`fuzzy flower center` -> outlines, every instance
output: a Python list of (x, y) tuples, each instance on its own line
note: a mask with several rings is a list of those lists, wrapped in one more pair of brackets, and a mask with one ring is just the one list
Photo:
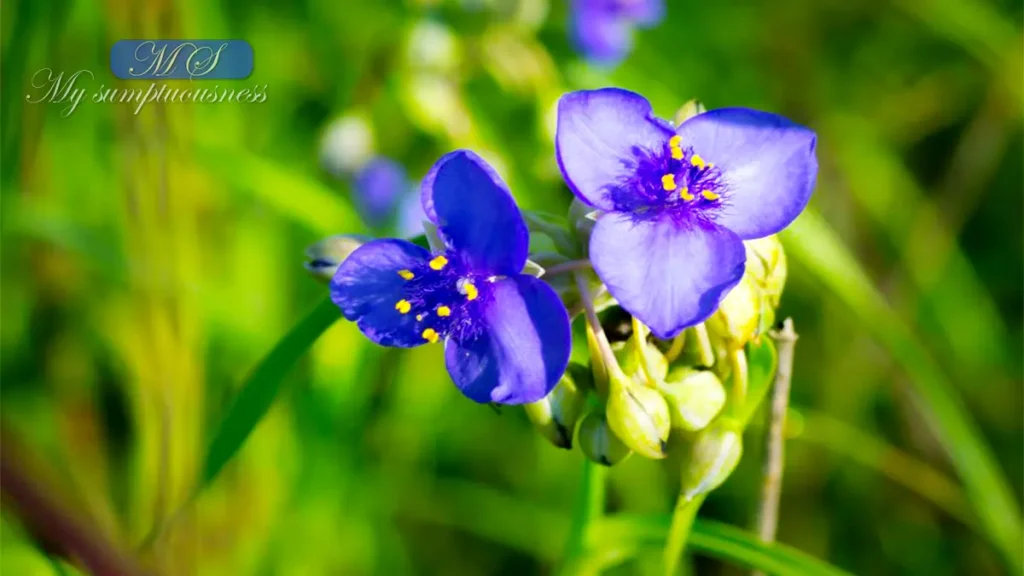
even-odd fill
[(415, 320), (412, 326), (422, 339), (430, 343), (435, 343), (450, 335), (460, 338), (466, 337), (475, 331), (473, 319), (479, 316), (478, 307), (490, 298), (491, 280), (473, 273), (454, 254), (447, 253), (436, 256), (424, 265), (397, 271), (398, 275), (405, 281), (402, 298), (394, 304), (395, 314), (412, 315)]
[(659, 214), (667, 210), (677, 217), (689, 217), (696, 216), (711, 217), (722, 205), (726, 189), (721, 170), (708, 160), (702, 157), (691, 147), (684, 147), (679, 136), (673, 136), (664, 148), (655, 151), (635, 149), (634, 163), (626, 167), (628, 175), (609, 190), (610, 198), (619, 211), (633, 213), (638, 216)]

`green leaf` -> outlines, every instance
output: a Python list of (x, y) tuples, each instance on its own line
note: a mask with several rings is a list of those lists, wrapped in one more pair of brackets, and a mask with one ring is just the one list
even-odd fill
[(269, 410), (280, 389), (281, 382), (290, 370), (325, 330), (339, 318), (339, 311), (329, 298), (325, 298), (311, 312), (289, 331), (257, 366), (241, 388), (233, 404), (219, 425), (205, 457), (200, 488), (209, 484), (241, 447), (256, 426)]
[(863, 320), (863, 326), (886, 347), (907, 373), (923, 412), (951, 459), (965, 487), (967, 495), (979, 519), (979, 524), (1015, 573), (1019, 573), (1022, 563), (1020, 543), (1023, 538), (1018, 505), (991, 451), (945, 375), (905, 323), (896, 316), (881, 294), (876, 290), (859, 264), (824, 220), (813, 211), (808, 210), (781, 235), (788, 255), (800, 263)]
[[(793, 548), (776, 543), (768, 544), (760, 542), (754, 534), (718, 522), (696, 519), (688, 542), (692, 550), (736, 564), (779, 576), (840, 576), (848, 573)], [(637, 551), (642, 548), (655, 548), (664, 546), (671, 519), (668, 515), (645, 516), (625, 514), (607, 517), (595, 526), (594, 546), (607, 561), (600, 568), (607, 568), (613, 563), (627, 558), (629, 551)]]
[(747, 345), (748, 379), (747, 401), (737, 414), (742, 427), (746, 427), (771, 388), (778, 362), (777, 351), (774, 342), (769, 338), (763, 337), (759, 345), (752, 343)]

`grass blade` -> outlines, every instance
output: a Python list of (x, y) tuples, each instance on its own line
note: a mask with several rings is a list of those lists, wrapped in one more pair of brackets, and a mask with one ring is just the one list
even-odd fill
[(257, 366), (241, 388), (233, 404), (221, 422), (212, 440), (204, 462), (200, 488), (209, 484), (238, 451), (258, 423), (267, 413), (279, 391), (282, 380), (302, 355), (306, 352), (322, 333), (340, 317), (338, 309), (329, 298), (325, 298), (311, 312), (289, 331)]

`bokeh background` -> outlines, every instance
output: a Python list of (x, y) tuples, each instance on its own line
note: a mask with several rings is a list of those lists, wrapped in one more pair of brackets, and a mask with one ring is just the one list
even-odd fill
[[(1006, 547), (994, 544), (968, 491), (991, 493), (975, 473), (990, 463), (1014, 502), (1001, 512), (1019, 520), (1024, 458), (1021, 369), (1024, 262), (1022, 238), (1022, 5), (1016, 0), (825, 0), (669, 2), (663, 23), (637, 34), (634, 52), (616, 68), (588, 65), (566, 38), (567, 0), (366, 1), (174, 0), (6, 1), (2, 8), (2, 262), (1, 401), (5, 451), (15, 442), (53, 494), (85, 511), (94, 529), (172, 574), (550, 574), (563, 552), (582, 467), (582, 454), (555, 449), (534, 432), (520, 409), (496, 411), (466, 401), (446, 378), (439, 346), (402, 352), (374, 347), (344, 320), (333, 325), (286, 378), (274, 407), (233, 462), (187, 506), (210, 436), (244, 378), (281, 337), (324, 297), (325, 288), (303, 271), (304, 247), (335, 232), (371, 233), (352, 206), (352, 179), (341, 169), (353, 154), (389, 156), (417, 180), (442, 153), (472, 147), (494, 163), (525, 208), (564, 213), (571, 199), (553, 160), (554, 101), (567, 90), (614, 85), (644, 93), (664, 117), (695, 96), (711, 107), (748, 106), (781, 113), (818, 130), (821, 173), (810, 211), (785, 235), (791, 275), (779, 314), (795, 318), (798, 343), (779, 540), (857, 574), (1009, 574)], [(109, 47), (122, 38), (241, 38), (254, 45), (257, 69), (249, 80), (219, 83), (237, 89), (266, 84), (266, 103), (133, 105), (85, 102), (66, 118), (61, 105), (27, 102), (32, 75), (41, 68), (95, 73), (82, 88), (126, 87), (109, 73)], [(608, 473), (610, 511), (668, 514), (678, 479), (662, 464), (634, 457)], [(759, 429), (754, 427), (741, 466), (700, 514), (747, 528), (753, 517), (760, 471)], [(5, 575), (54, 574), (56, 568), (9, 510), (3, 517), (0, 568)], [(652, 574), (661, 552), (653, 546), (621, 560), (611, 574)], [(695, 555), (686, 568), (700, 574), (738, 574), (734, 567)], [(337, 133), (338, 119), (365, 129)]]

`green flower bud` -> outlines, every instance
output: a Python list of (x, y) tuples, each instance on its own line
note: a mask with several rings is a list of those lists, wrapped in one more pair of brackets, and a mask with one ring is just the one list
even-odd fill
[(759, 239), (744, 242), (747, 255), (747, 261), (746, 274), (752, 276), (756, 285), (760, 287), (765, 297), (773, 309), (778, 307), (787, 276), (787, 262), (782, 244), (778, 237), (774, 235)]
[(703, 113), (707, 110), (702, 103), (696, 99), (692, 99), (684, 104), (677, 112), (674, 118), (675, 125), (678, 126), (690, 118), (699, 114)]
[(727, 395), (724, 387), (716, 375), (711, 371), (694, 369), (689, 367), (681, 367), (672, 370), (659, 388), (667, 402), (670, 412), (672, 427), (688, 432), (694, 432), (705, 429), (725, 406)]
[(339, 234), (321, 240), (306, 249), (307, 260), (303, 266), (315, 277), (323, 281), (328, 282), (332, 279), (339, 265), (355, 250), (372, 238), (360, 235)]
[(588, 459), (609, 467), (615, 465), (628, 457), (631, 453), (629, 449), (611, 430), (604, 414), (597, 412), (589, 412), (579, 426), (578, 439), (581, 450)]
[(541, 434), (556, 446), (567, 449), (571, 448), (573, 431), (585, 407), (587, 390), (589, 385), (589, 371), (580, 365), (572, 365), (550, 394), (540, 401), (523, 405), (528, 417)]
[(718, 488), (731, 474), (736, 467), (742, 455), (742, 437), (734, 422), (723, 420), (700, 433), (690, 448), (689, 457), (685, 459), (682, 469), (681, 489), (683, 498), (689, 500)]
[(707, 328), (712, 337), (722, 341), (730, 348), (737, 348), (743, 346), (754, 338), (760, 325), (762, 304), (761, 291), (754, 282), (750, 275), (744, 275), (740, 282), (729, 292), (719, 305), (719, 309), (706, 321)]
[(646, 457), (657, 459), (664, 458), (671, 422), (668, 406), (665, 400), (658, 391), (643, 384), (636, 384), (620, 372), (611, 374), (609, 393), (606, 408), (607, 421), (612, 430), (629, 448)]
[(657, 383), (664, 380), (668, 372), (668, 363), (663, 353), (651, 343), (643, 342), (641, 349), (646, 357), (647, 368), (653, 381), (648, 381), (647, 373), (642, 366), (636, 344), (637, 340), (634, 334), (625, 342), (617, 342), (612, 344), (612, 348), (619, 363), (624, 373), (631, 378), (633, 382), (641, 386), (656, 387)]

